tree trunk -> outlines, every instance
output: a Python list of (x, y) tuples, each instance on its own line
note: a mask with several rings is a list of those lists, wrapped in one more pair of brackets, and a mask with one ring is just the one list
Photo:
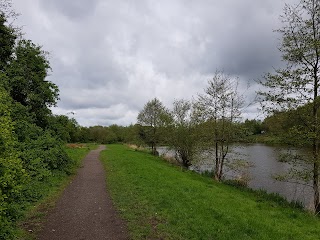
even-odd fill
[(220, 162), (219, 175), (219, 182), (222, 178), (223, 174), (223, 170), (224, 164), (225, 156), (223, 153), (223, 157), (222, 155)]
[(219, 176), (219, 156), (218, 145), (218, 141), (216, 141), (215, 146), (215, 167), (214, 176), (215, 180), (220, 181)]
[(314, 129), (313, 129), (315, 136), (313, 140), (313, 180), (314, 200), (314, 206), (315, 212), (316, 214), (320, 212), (320, 202), (319, 183), (319, 153), (318, 134), (318, 129), (317, 108), (317, 103), (314, 103), (314, 107), (313, 111), (314, 117)]
[[(319, 108), (318, 93), (319, 84), (318, 79), (318, 74), (319, 70), (318, 68), (320, 55), (319, 54), (318, 47), (315, 48), (316, 59), (315, 64), (313, 68), (314, 86), (313, 93), (314, 91), (313, 102), (313, 109), (314, 127), (314, 131), (315, 137), (313, 141), (314, 162), (313, 165), (313, 182), (314, 198), (314, 202), (315, 212), (316, 214), (320, 212), (320, 208), (319, 183), (319, 134), (318, 111)], [(318, 25), (317, 27), (318, 21), (317, 23), (318, 19), (316, 19), (316, 14), (318, 3), (313, 2), (313, 7), (312, 20), (313, 36), (313, 40), (318, 40), (318, 34), (317, 36), (318, 29)]]
[(318, 214), (320, 213), (320, 202), (319, 185), (319, 164), (317, 159), (315, 159), (313, 173), (313, 181), (314, 197), (314, 201), (315, 213)]
[[(313, 107), (313, 117), (314, 121), (313, 132), (314, 136), (313, 143), (313, 179), (314, 201), (314, 205), (316, 215), (320, 211), (320, 207), (319, 182), (319, 138), (318, 107), (318, 74), (318, 69), (317, 67), (318, 63), (318, 59), (317, 62), (315, 69), (314, 67), (314, 86)], [(319, 56), (318, 52), (316, 56)]]
[(180, 152), (180, 156), (182, 161), (182, 165), (186, 168), (190, 168), (188, 167), (191, 166), (188, 153), (186, 152), (188, 151), (181, 150)]

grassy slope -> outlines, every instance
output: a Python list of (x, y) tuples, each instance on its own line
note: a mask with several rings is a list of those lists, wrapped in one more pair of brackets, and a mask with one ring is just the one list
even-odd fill
[[(36, 234), (41, 228), (43, 219), (49, 210), (55, 206), (55, 203), (64, 189), (68, 184), (70, 180), (75, 174), (68, 175), (64, 173), (57, 173), (46, 181), (33, 186), (37, 191), (41, 191), (44, 197), (38, 201), (33, 203), (29, 206), (24, 218), (19, 223), (21, 230), (17, 233), (20, 239), (34, 239)], [(91, 150), (97, 148), (97, 145), (93, 144), (86, 144), (87, 147), (79, 148), (70, 148), (66, 147), (66, 152), (75, 162), (74, 168), (72, 170), (73, 174), (78, 169), (83, 159), (87, 154)]]
[(120, 211), (122, 215), (128, 222), (129, 229), (134, 239), (238, 239), (320, 239), (320, 220), (313, 216), (300, 210), (281, 205), (258, 194), (247, 191), (243, 191), (226, 185), (214, 182), (210, 179), (188, 171), (184, 172), (179, 168), (172, 166), (158, 158), (145, 153), (132, 150), (120, 145), (110, 145), (107, 150), (102, 153), (102, 160), (107, 171), (107, 183), (116, 206)]

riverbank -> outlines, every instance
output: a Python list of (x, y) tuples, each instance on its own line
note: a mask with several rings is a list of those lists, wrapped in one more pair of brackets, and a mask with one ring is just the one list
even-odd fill
[(215, 182), (211, 179), (190, 171), (186, 171), (179, 167), (173, 166), (159, 158), (146, 153), (133, 150), (121, 145), (110, 145), (107, 150), (103, 152), (101, 158), (107, 170), (107, 182), (113, 199), (122, 216), (128, 223), (129, 230), (133, 239), (234, 239), (235, 235), (239, 239), (317, 239), (320, 235), (320, 220), (309, 213), (297, 208), (293, 208), (288, 204), (267, 198), (257, 192), (243, 191), (234, 187)]
[(285, 139), (281, 138), (281, 137), (269, 134), (256, 134), (254, 135), (250, 135), (243, 138), (238, 142), (243, 143), (258, 143), (272, 145), (282, 145), (280, 146), (287, 145), (291, 145), (287, 142), (285, 142)]

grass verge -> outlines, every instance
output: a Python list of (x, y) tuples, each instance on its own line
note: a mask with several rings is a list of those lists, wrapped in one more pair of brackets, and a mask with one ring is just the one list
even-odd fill
[(215, 182), (211, 179), (171, 165), (157, 157), (141, 152), (133, 150), (121, 145), (108, 145), (108, 150), (102, 152), (101, 158), (107, 172), (107, 184), (115, 205), (127, 223), (132, 239), (217, 239), (221, 240), (228, 239), (313, 239), (320, 239), (320, 219), (300, 209), (294, 208), (287, 204), (269, 199), (262, 194), (242, 190), (228, 185)]
[(77, 170), (80, 166), (82, 161), (81, 160), (86, 156), (89, 151), (94, 149), (98, 147), (98, 145), (92, 144), (73, 144), (65, 147), (67, 154), (73, 159), (75, 163), (72, 169), (70, 175), (64, 173), (58, 172), (51, 176), (43, 182), (37, 183), (38, 184), (33, 186), (37, 191), (41, 191), (43, 197), (39, 200), (35, 202), (31, 203), (32, 202), (26, 203), (26, 208), (23, 219), (20, 220), (18, 224), (19, 230), (17, 230), (17, 238), (22, 240), (30, 240), (35, 239), (37, 234), (41, 229), (43, 222), (44, 218), (53, 207), (63, 191), (73, 177), (74, 177)]

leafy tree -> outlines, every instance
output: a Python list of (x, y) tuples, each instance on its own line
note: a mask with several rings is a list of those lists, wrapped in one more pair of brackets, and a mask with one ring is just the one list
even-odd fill
[(43, 128), (47, 125), (47, 116), (52, 113), (48, 107), (55, 106), (56, 102), (58, 99), (58, 87), (53, 83), (45, 79), (50, 68), (46, 55), (48, 55), (41, 48), (41, 47), (34, 44), (29, 40), (19, 40), (14, 50), (14, 57), (7, 68), (6, 71), (9, 81), (9, 91), (11, 96), (15, 101), (28, 108), (28, 111), (34, 119), (34, 122), (39, 126)]
[(15, 44), (16, 36), (15, 32), (13, 28), (6, 25), (6, 19), (5, 15), (1, 10), (0, 12), (0, 47), (1, 45), (0, 52), (0, 71), (4, 71), (5, 68), (8, 64), (12, 57), (14, 44)]
[(245, 132), (247, 136), (252, 135), (261, 134), (262, 129), (261, 124), (262, 126), (262, 122), (259, 120), (251, 119), (253, 120), (246, 119), (244, 123), (242, 124), (245, 129)]
[(62, 115), (53, 115), (48, 118), (48, 124), (47, 129), (53, 132), (54, 137), (55, 136), (64, 142), (75, 142), (77, 141), (77, 137), (76, 135), (79, 127), (78, 124), (74, 118), (69, 118), (68, 116)]
[(115, 124), (108, 126), (108, 128), (109, 132), (113, 134), (115, 137), (114, 143), (115, 142), (123, 142), (124, 140), (124, 127), (116, 125), (117, 124)]
[(298, 146), (302, 147), (311, 146), (313, 141), (308, 137), (310, 128), (312, 125), (312, 104), (309, 103), (295, 109), (279, 112), (275, 112), (271, 115), (265, 118), (263, 122), (262, 126), (266, 133), (270, 135), (275, 136), (280, 139), (282, 143), (285, 143), (294, 146)]
[(80, 126), (77, 129), (77, 130), (75, 134), (75, 141), (73, 142), (78, 142), (85, 143), (90, 141), (89, 138), (89, 128)]
[(106, 128), (102, 126), (92, 126), (94, 127), (89, 127), (89, 141), (101, 143), (105, 143), (106, 141), (107, 135), (108, 133)]
[(288, 128), (286, 128), (287, 124), (288, 116), (287, 112), (283, 111), (285, 112), (275, 112), (271, 115), (265, 118), (262, 124), (262, 127), (268, 134), (280, 136), (284, 136), (284, 138), (286, 138), (285, 134), (288, 130)]
[(100, 128), (100, 133), (103, 133), (103, 137), (101, 141), (102, 141), (101, 143), (111, 144), (112, 143), (117, 143), (122, 142), (123, 138), (122, 137), (122, 132), (121, 127), (120, 127), (116, 125), (112, 125), (108, 127), (104, 127)]
[(141, 130), (140, 135), (143, 137), (144, 141), (150, 145), (152, 149), (152, 153), (156, 156), (157, 152), (156, 148), (161, 138), (161, 127), (164, 127), (169, 121), (169, 112), (162, 103), (161, 101), (156, 98), (152, 100), (147, 102), (143, 109), (139, 113), (137, 119), (139, 124), (144, 127)]
[(140, 137), (139, 136), (139, 132), (141, 128), (138, 124), (133, 125), (131, 124), (123, 129), (124, 133), (123, 132), (124, 137), (123, 141), (126, 143), (135, 144), (139, 146), (143, 144), (143, 143)]
[(196, 112), (195, 114), (199, 122), (207, 122), (210, 127), (207, 132), (211, 140), (209, 147), (210, 149), (213, 144), (215, 151), (215, 159), (214, 178), (219, 181), (223, 178), (223, 170), (226, 157), (229, 151), (229, 146), (234, 136), (235, 131), (234, 124), (240, 116), (241, 112), (240, 109), (243, 103), (242, 97), (237, 93), (237, 81), (221, 72), (216, 72), (212, 80), (207, 81), (209, 86), (205, 89), (205, 94), (198, 95), (198, 100), (196, 103)]
[(314, 196), (314, 205), (316, 213), (320, 213), (319, 175), (320, 166), (319, 155), (320, 132), (319, 123), (319, 108), (320, 106), (319, 95), (320, 39), (320, 0), (302, 0), (296, 5), (286, 5), (282, 17), (283, 27), (276, 31), (281, 34), (282, 38), (280, 49), (283, 61), (287, 62), (287, 67), (283, 69), (278, 69), (273, 73), (265, 74), (265, 81), (261, 84), (267, 89), (260, 92), (263, 102), (263, 108), (271, 113), (275, 109), (279, 110), (288, 109), (295, 109), (299, 106), (308, 103), (312, 104), (311, 119), (308, 123), (308, 127), (303, 129), (295, 129), (298, 131), (302, 130), (301, 134), (308, 134), (309, 138), (312, 142), (312, 177)]
[(176, 158), (181, 161), (182, 165), (187, 168), (192, 165), (192, 161), (195, 153), (196, 144), (197, 140), (196, 129), (195, 127), (196, 123), (193, 118), (193, 107), (191, 102), (186, 100), (175, 100), (173, 104), (173, 109), (171, 112), (173, 123), (172, 129), (170, 129), (169, 140), (168, 139), (169, 144), (173, 147), (176, 152)]

